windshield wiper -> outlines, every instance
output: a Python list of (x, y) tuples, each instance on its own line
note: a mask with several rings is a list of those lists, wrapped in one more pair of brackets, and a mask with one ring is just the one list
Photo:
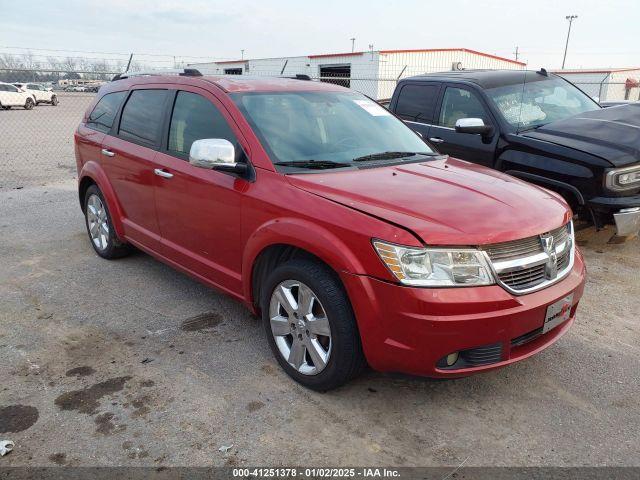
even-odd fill
[(310, 160), (287, 161), (275, 162), (274, 165), (279, 166), (284, 166), (301, 168), (312, 169), (326, 169), (335, 168), (348, 167), (349, 165), (345, 163), (336, 162), (329, 160), (320, 160), (308, 159)]
[(436, 156), (440, 154), (434, 153), (421, 153), (413, 152), (391, 151), (381, 152), (354, 158), (353, 161), (356, 162), (367, 161), (384, 160), (400, 158), (411, 157), (417, 155), (432, 156)]

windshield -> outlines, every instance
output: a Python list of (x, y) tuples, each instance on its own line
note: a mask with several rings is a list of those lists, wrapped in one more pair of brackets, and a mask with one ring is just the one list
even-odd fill
[(361, 94), (346, 92), (260, 92), (233, 95), (234, 100), (258, 136), (277, 166), (293, 162), (297, 168), (312, 168), (317, 165), (327, 168), (353, 165), (353, 161), (395, 159), (410, 157), (412, 161), (419, 154), (434, 155), (433, 150), (417, 135), (384, 108)]
[(486, 89), (486, 94), (496, 106), (506, 121), (519, 131), (538, 127), (545, 124), (575, 115), (600, 108), (598, 104), (577, 88), (568, 82), (557, 77), (545, 77), (537, 73), (527, 72), (526, 82)]

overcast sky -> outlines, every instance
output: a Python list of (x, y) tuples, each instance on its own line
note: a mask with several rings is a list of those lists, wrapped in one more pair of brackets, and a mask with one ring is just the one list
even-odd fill
[[(101, 53), (70, 54), (69, 50), (92, 52), (130, 52), (197, 57), (216, 59), (239, 58), (241, 49), (245, 50), (245, 58), (273, 57), (351, 51), (351, 37), (356, 37), (356, 50), (367, 50), (370, 43), (377, 49), (455, 48), (462, 47), (513, 58), (516, 45), (521, 50), (520, 58), (533, 67), (560, 68), (568, 24), (564, 16), (571, 14), (580, 16), (573, 25), (567, 60), (567, 68), (640, 66), (640, 39), (638, 23), (640, 19), (640, 0), (528, 0), (452, 0), (358, 1), (336, 0), (297, 1), (289, 0), (236, 0), (227, 2), (196, 0), (171, 1), (159, 0), (90, 0), (37, 2), (38, 6), (13, 0), (0, 0), (0, 52), (22, 52), (8, 47), (30, 48), (34, 54), (46, 56), (84, 55), (91, 57), (107, 57)], [(145, 61), (154, 60), (158, 66), (170, 62), (169, 57), (142, 57)]]

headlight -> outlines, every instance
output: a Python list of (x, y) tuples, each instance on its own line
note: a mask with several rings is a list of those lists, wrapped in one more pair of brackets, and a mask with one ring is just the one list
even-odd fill
[(636, 166), (610, 170), (606, 175), (605, 180), (605, 186), (611, 190), (618, 191), (632, 189), (640, 187), (640, 165), (636, 165)]
[(405, 247), (374, 240), (373, 244), (379, 256), (392, 273), (400, 282), (406, 285), (434, 287), (451, 287), (488, 285), (496, 283), (483, 253), (478, 250), (462, 248), (458, 249), (424, 248)]

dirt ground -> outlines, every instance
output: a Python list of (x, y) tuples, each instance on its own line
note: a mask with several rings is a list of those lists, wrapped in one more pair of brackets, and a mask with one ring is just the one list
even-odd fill
[(95, 255), (88, 242), (73, 180), (50, 185), (0, 190), (0, 438), (16, 441), (15, 451), (0, 459), (0, 466), (37, 465), (143, 465), (147, 466), (258, 465), (464, 465), (564, 466), (603, 465), (639, 465), (640, 415), (640, 324), (640, 260), (638, 239), (617, 246), (606, 243), (612, 232), (583, 231), (578, 235), (588, 264), (588, 282), (574, 327), (556, 344), (535, 357), (499, 371), (453, 381), (434, 381), (368, 372), (345, 387), (325, 394), (313, 393), (292, 382), (276, 365), (259, 324), (241, 305), (139, 252), (119, 261), (104, 261)]

